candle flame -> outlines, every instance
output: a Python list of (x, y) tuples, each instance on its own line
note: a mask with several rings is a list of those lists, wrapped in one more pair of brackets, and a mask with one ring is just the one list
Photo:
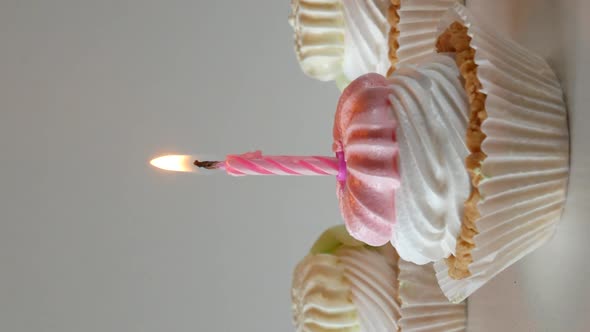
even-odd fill
[(151, 165), (158, 168), (169, 171), (182, 172), (196, 172), (197, 168), (193, 164), (194, 159), (189, 155), (166, 155), (154, 159), (150, 161)]

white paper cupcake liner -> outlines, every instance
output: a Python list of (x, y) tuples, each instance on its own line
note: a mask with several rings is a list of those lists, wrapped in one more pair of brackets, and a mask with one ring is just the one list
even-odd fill
[(466, 331), (466, 306), (464, 302), (459, 304), (450, 303), (439, 287), (437, 281), (432, 264), (418, 265), (401, 260), (399, 260), (399, 294), (401, 301), (401, 318), (399, 324), (402, 332), (430, 332), (439, 331), (449, 332)]
[(569, 139), (566, 108), (563, 99), (563, 93), (557, 78), (545, 60), (505, 37), (497, 35), (494, 30), (482, 27), (462, 5), (455, 5), (440, 21), (438, 35), (454, 22), (458, 21), (468, 28), (472, 48), (476, 50), (475, 61), (478, 66), (477, 73), (482, 86), (481, 92), (487, 95), (485, 106), (488, 117), (483, 123), (482, 130), (486, 136), (481, 149), (487, 156), (481, 167), (483, 178), (478, 187), (482, 197), (478, 205), (481, 216), (476, 222), (479, 234), (474, 237), (475, 247), (471, 252), (473, 261), (469, 266), (471, 276), (458, 281), (449, 277), (447, 264), (443, 261), (435, 263), (436, 276), (443, 292), (451, 301), (456, 302), (463, 300), (503, 270), (546, 242), (554, 233), (564, 205), (569, 172)]
[(464, 1), (452, 0), (402, 0), (399, 7), (398, 14), (400, 19), (397, 28), (399, 32), (398, 40), (399, 46), (396, 53), (398, 60), (398, 64), (411, 63), (418, 61), (424, 57), (435, 52), (435, 48), (438, 24), (441, 18), (447, 10), (455, 4)]

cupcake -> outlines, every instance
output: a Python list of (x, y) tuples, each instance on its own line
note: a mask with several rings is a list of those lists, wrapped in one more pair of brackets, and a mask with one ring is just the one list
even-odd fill
[(340, 88), (345, 87), (349, 82), (363, 74), (374, 72), (384, 75), (393, 71), (397, 64), (409, 61), (414, 61), (426, 55), (434, 52), (438, 18), (458, 0), (292, 0), (292, 13), (289, 19), (295, 33), (295, 51), (302, 69), (308, 76), (323, 81), (335, 80)]
[(434, 262), (437, 277), (445, 295), (453, 301), (461, 301), (500, 272), (547, 241), (554, 232), (563, 208), (569, 171), (567, 115), (559, 82), (545, 61), (517, 44), (477, 24), (463, 6), (456, 5), (441, 18), (436, 48), (439, 54), (431, 54), (412, 64), (403, 64), (387, 79), (374, 73), (362, 76), (345, 89), (339, 102), (334, 125), (334, 151), (343, 155), (347, 166), (347, 178), (338, 184), (340, 206), (348, 230), (353, 237), (370, 245), (383, 245), (390, 240), (402, 259), (418, 264)]
[(323, 233), (313, 246), (310, 252), (296, 267), (293, 274), (292, 297), (293, 320), (296, 331), (464, 331), (466, 324), (466, 308), (464, 303), (458, 304), (451, 304), (442, 293), (436, 281), (432, 264), (420, 266), (400, 260), (392, 246), (370, 247), (350, 237), (342, 226), (336, 226)]

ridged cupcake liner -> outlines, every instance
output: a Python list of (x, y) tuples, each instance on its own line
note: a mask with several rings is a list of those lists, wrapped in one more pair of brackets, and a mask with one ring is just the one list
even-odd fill
[(430, 54), (434, 53), (437, 36), (437, 30), (440, 19), (448, 9), (458, 2), (462, 3), (464, 1), (452, 0), (401, 0), (400, 7), (396, 12), (399, 17), (399, 21), (397, 25), (397, 30), (399, 34), (397, 38), (398, 46), (396, 50), (397, 60), (397, 64), (393, 64), (394, 67), (406, 63), (413, 63)]
[(438, 27), (438, 36), (454, 22), (458, 22), (468, 28), (467, 32), (471, 39), (470, 45), (475, 51), (475, 62), (481, 87), (480, 92), (486, 95), (485, 106), (487, 116), (480, 128), (486, 136), (480, 148), (486, 155), (480, 169), (483, 180), (477, 185), (481, 198), (477, 206), (481, 217), (475, 222), (478, 233), (473, 239), (475, 246), (471, 251), (473, 261), (468, 265), (470, 276), (459, 280), (451, 279), (446, 261), (436, 262), (434, 266), (439, 284), (446, 297), (455, 303), (463, 300), (499, 273), (546, 242), (554, 234), (564, 206), (569, 172), (569, 139), (566, 108), (563, 99), (563, 93), (557, 78), (545, 60), (505, 37), (496, 34), (493, 29), (485, 29), (462, 5), (456, 5), (443, 16)]
[(400, 259), (398, 264), (399, 270), (399, 294), (401, 302), (401, 317), (399, 324), (402, 332), (416, 332), (439, 331), (452, 332), (465, 331), (466, 327), (466, 305), (464, 302), (459, 304), (450, 303), (439, 287), (437, 281), (432, 263), (424, 265), (418, 265), (404, 261)]

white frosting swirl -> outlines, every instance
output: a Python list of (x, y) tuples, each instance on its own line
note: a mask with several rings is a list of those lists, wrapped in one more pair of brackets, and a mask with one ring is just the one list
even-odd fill
[(295, 45), (296, 53), (302, 69), (309, 76), (323, 81), (336, 80), (342, 80), (344, 84), (365, 73), (376, 72), (385, 75), (390, 65), (388, 54), (388, 35), (390, 27), (387, 18), (387, 12), (390, 4), (390, 0), (292, 0), (292, 12), (289, 19), (295, 33)]
[(391, 3), (390, 0), (342, 0), (346, 25), (345, 29), (345, 50), (342, 68), (344, 75), (348, 80), (352, 80), (366, 73), (378, 73), (382, 75), (386, 74), (391, 64), (388, 55), (389, 48), (388, 37), (390, 27), (387, 17), (388, 10)]
[(397, 221), (394, 225), (392, 243), (402, 259), (418, 264), (423, 264), (447, 257), (455, 251), (456, 239), (460, 231), (464, 203), (470, 192), (469, 180), (464, 161), (469, 152), (465, 143), (468, 119), (468, 100), (459, 77), (459, 72), (452, 58), (445, 55), (433, 55), (420, 65), (408, 65), (400, 67), (390, 79), (390, 99), (394, 113), (398, 123), (397, 136), (399, 147), (399, 165), (402, 185), (395, 195)]

